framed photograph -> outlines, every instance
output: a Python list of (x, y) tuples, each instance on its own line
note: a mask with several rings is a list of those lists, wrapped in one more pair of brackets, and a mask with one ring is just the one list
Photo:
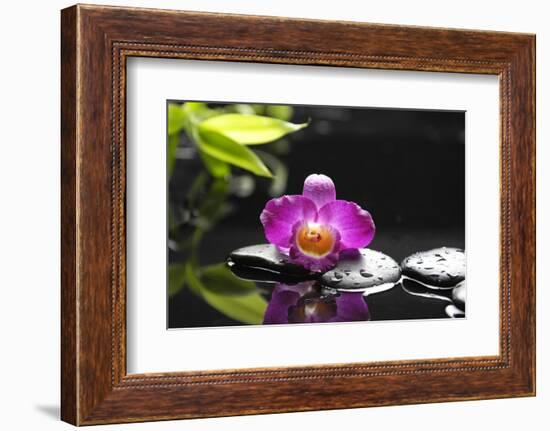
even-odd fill
[(535, 35), (81, 5), (62, 10), (62, 420), (81, 425), (527, 396), (535, 395)]

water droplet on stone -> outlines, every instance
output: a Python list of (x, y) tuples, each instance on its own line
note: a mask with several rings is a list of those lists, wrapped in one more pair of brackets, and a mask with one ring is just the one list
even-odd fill
[[(375, 292), (390, 289), (399, 281), (401, 274), (400, 268), (392, 258), (382, 253), (369, 249), (365, 248), (353, 253), (341, 253), (339, 261), (334, 269), (320, 276), (320, 282), (328, 286), (334, 285), (335, 288), (340, 291), (357, 291), (361, 290)], [(334, 272), (339, 272), (345, 274), (341, 282), (334, 282)]]
[[(465, 278), (465, 268), (466, 262), (463, 250), (452, 248), (441, 247), (441, 248), (418, 252), (404, 259), (401, 265), (403, 275), (409, 278), (425, 284), (427, 286), (436, 289), (448, 289), (452, 288), (459, 282)], [(423, 266), (419, 266), (417, 262), (423, 262)], [(435, 277), (433, 273), (438, 273), (440, 277)]]

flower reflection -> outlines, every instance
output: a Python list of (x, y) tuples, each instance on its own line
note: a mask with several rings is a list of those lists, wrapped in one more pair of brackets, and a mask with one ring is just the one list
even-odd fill
[(342, 322), (363, 321), (370, 319), (368, 307), (361, 293), (351, 292), (336, 292), (325, 288), (314, 282), (305, 282), (294, 285), (278, 284), (274, 289), (264, 317), (264, 324), (307, 323)]

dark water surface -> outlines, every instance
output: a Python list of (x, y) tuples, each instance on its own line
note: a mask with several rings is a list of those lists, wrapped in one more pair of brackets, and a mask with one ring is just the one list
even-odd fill
[[(370, 313), (371, 321), (418, 319), (449, 318), (444, 309), (451, 303), (451, 290), (444, 290), (438, 291), (425, 289), (404, 288), (403, 283), (398, 283), (394, 288), (365, 297)], [(369, 247), (383, 252), (400, 262), (406, 257), (419, 250), (428, 250), (442, 245), (458, 247), (464, 247), (464, 233), (460, 231), (453, 231), (440, 229), (426, 230), (410, 230), (402, 231), (396, 229), (392, 231), (377, 235)], [(242, 323), (230, 319), (200, 300), (187, 289), (184, 289), (169, 301), (170, 328), (174, 328), (242, 325)], [(210, 248), (221, 260), (227, 257), (222, 251), (218, 241), (211, 239), (205, 241), (205, 248)], [(268, 301), (275, 283), (256, 282), (258, 287)], [(230, 230), (226, 234), (235, 238), (224, 238), (224, 242), (237, 242), (245, 232)], [(419, 292), (423, 294), (438, 295), (440, 299), (412, 294)], [(265, 239), (260, 236), (260, 241)]]

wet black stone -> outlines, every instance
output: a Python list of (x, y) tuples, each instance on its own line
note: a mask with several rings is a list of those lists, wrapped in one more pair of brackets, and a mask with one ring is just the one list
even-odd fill
[(459, 283), (453, 288), (452, 293), (452, 299), (455, 305), (459, 308), (463, 310), (465, 310), (466, 295), (466, 282), (464, 281)]
[(403, 279), (401, 283), (402, 289), (408, 294), (414, 296), (428, 298), (442, 301), (448, 304), (453, 304), (453, 300), (451, 298), (451, 292), (448, 290), (436, 290), (429, 288), (424, 285), (417, 282), (413, 280), (407, 279)]
[(404, 259), (401, 266), (403, 276), (407, 277), (434, 288), (452, 288), (465, 279), (466, 260), (464, 251), (460, 249), (448, 247), (443, 247), (426, 251), (418, 252)]
[(445, 311), (448, 316), (452, 318), (462, 318), (466, 317), (464, 311), (452, 304), (446, 306)]
[(320, 281), (322, 284), (339, 290), (364, 290), (366, 294), (369, 289), (374, 289), (386, 286), (390, 288), (400, 280), (401, 272), (399, 265), (390, 257), (380, 252), (366, 248), (358, 250), (347, 250), (340, 253), (339, 260), (336, 266), (321, 276)]
[(427, 296), (413, 295), (405, 291), (398, 283), (395, 288), (371, 295), (365, 297), (373, 321), (389, 321), (387, 320), (399, 321), (409, 319), (440, 319), (449, 317), (444, 310), (447, 305), (451, 305), (450, 300), (447, 302), (433, 296)]
[(308, 270), (301, 266), (290, 262), (288, 257), (278, 251), (277, 247), (271, 244), (261, 244), (241, 248), (234, 251), (227, 257), (227, 263), (232, 269), (253, 268), (258, 270), (269, 271), (297, 278), (305, 279), (312, 278), (313, 274)]
[(231, 264), (229, 267), (233, 274), (242, 279), (249, 280), (257, 282), (276, 283), (295, 284), (300, 282), (309, 280), (317, 276), (313, 274), (308, 273), (303, 275), (295, 275), (282, 272), (278, 272), (271, 270), (267, 270), (259, 268), (243, 266), (235, 264)]

